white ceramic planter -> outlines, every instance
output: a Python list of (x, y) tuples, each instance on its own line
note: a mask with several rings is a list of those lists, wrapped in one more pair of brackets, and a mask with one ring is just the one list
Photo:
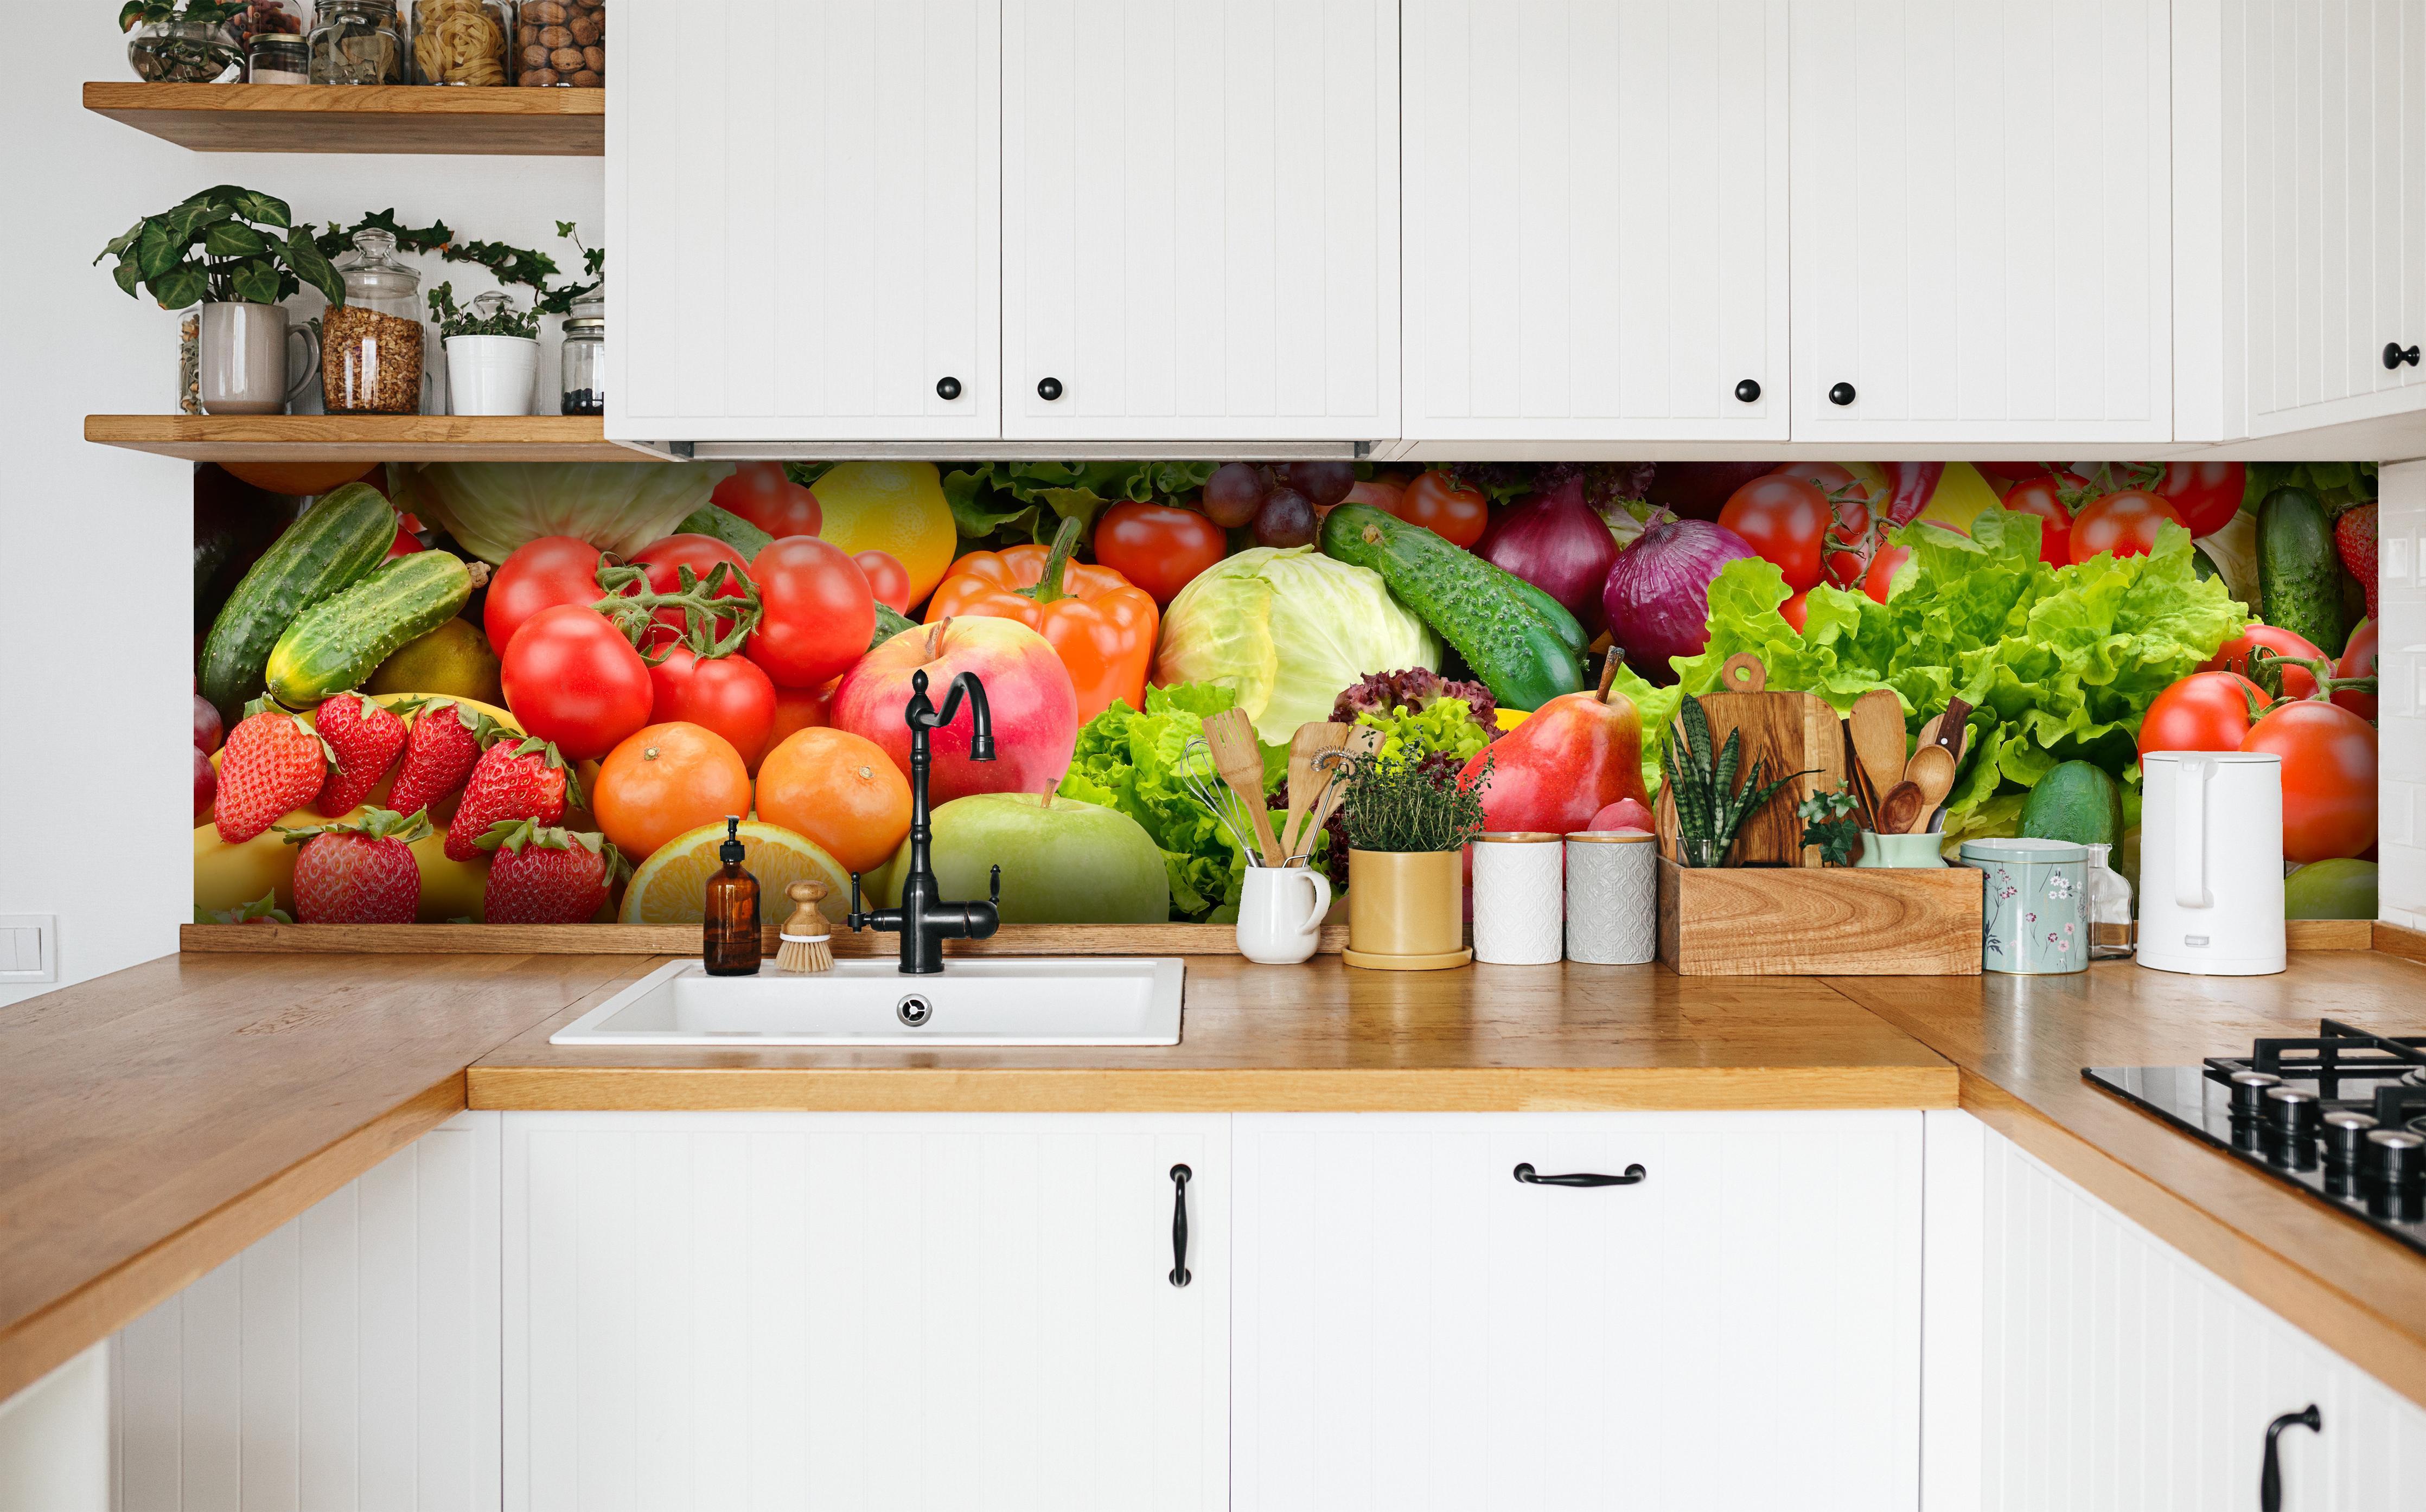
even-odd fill
[[(214, 415), (283, 413), (290, 396), (309, 384), (319, 364), (315, 341), (307, 328), (290, 327), (284, 306), (238, 301), (204, 303), (199, 310), (197, 377), (200, 400), (205, 413)], [(299, 335), (305, 341), (305, 355), (300, 377), (289, 383), (289, 342)]]
[(495, 335), (469, 335), (445, 338), (450, 413), (460, 415), (531, 415), (540, 346), (536, 339)]

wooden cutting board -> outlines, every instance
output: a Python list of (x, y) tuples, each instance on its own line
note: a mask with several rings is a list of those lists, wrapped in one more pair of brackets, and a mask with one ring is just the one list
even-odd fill
[[(1700, 697), (1715, 753), (1733, 732), (1742, 736), (1739, 778), (1757, 760), (1765, 764), (1764, 781), (1794, 772), (1809, 772), (1780, 790), (1762, 809), (1747, 817), (1739, 832), (1733, 858), (1737, 864), (1820, 866), (1820, 849), (1800, 844), (1803, 822), (1795, 811), (1813, 793), (1832, 791), (1846, 778), (1846, 756), (1839, 715), (1819, 696), (1805, 692), (1767, 690), (1765, 666), (1755, 654), (1744, 653), (1729, 659), (1721, 671), (1722, 689)], [(1671, 786), (1663, 781), (1658, 813), (1658, 831), (1661, 854), (1674, 859), (1676, 821)]]

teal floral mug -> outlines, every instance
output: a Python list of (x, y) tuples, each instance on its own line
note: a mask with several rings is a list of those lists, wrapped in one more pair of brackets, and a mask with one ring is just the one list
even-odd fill
[(2085, 971), (2091, 956), (2086, 847), (2051, 839), (2006, 838), (1965, 841), (1961, 847), (1961, 862), (1985, 872), (1982, 960), (1983, 971), (2017, 974), (2054, 974)]

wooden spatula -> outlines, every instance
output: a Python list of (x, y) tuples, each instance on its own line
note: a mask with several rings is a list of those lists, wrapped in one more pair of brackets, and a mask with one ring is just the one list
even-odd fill
[(1297, 855), (1302, 825), (1324, 783), (1324, 775), (1315, 763), (1323, 752), (1340, 748), (1351, 729), (1348, 724), (1318, 722), (1302, 725), (1292, 739), (1287, 772), (1288, 808), (1280, 837), (1283, 859)]
[(1924, 721), (1916, 737), (1916, 748), (1938, 744), (1938, 736), (1941, 729), (1943, 716), (1933, 715)]
[(1941, 745), (1929, 745), (1917, 749), (1907, 766), (1904, 786), (1917, 791), (1920, 800), (1918, 813), (1902, 832), (1917, 832), (1923, 829), (1952, 786), (1956, 773), (1955, 760)]
[(1298, 838), (1298, 849), (1289, 851), (1291, 861), (1302, 851), (1309, 853), (1345, 793), (1344, 776), (1350, 758), (1367, 755), (1380, 747), (1383, 732), (1371, 726), (1351, 726), (1334, 760), (1327, 764), (1317, 799)]
[(1233, 708), (1205, 718), (1204, 733), (1216, 768), (1248, 809), (1264, 866), (1279, 866), (1285, 861), (1270, 826), (1263, 790), (1263, 759), (1253, 726), (1244, 711)]
[(1884, 688), (1867, 691), (1858, 698), (1848, 716), (1856, 753), (1874, 792), (1883, 796), (1901, 781), (1906, 759), (1905, 732), (1901, 705), (1896, 692)]

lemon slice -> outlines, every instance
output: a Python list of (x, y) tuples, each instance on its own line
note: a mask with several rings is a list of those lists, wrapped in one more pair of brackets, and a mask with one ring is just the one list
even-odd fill
[[(716, 852), (725, 838), (725, 826), (720, 821), (681, 834), (655, 850), (639, 868), (627, 885), (618, 921), (623, 924), (695, 924), (704, 921), (704, 884), (721, 867)], [(831, 898), (847, 901), (850, 891), (848, 873), (823, 849), (796, 831), (758, 820), (741, 823), (738, 834), (746, 849), (745, 866), (759, 881), (761, 922), (779, 923), (791, 911), (784, 891), (793, 882), (814, 877), (828, 884)], [(829, 906), (828, 918), (839, 918), (839, 911)]]

